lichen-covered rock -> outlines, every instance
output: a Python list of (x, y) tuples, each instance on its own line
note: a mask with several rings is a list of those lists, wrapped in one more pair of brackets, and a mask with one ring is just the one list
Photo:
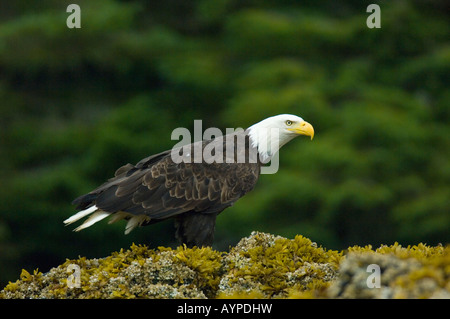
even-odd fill
[[(394, 288), (396, 279), (420, 268), (421, 264), (416, 259), (403, 260), (393, 255), (373, 254), (366, 253), (362, 254), (349, 254), (343, 262), (339, 270), (340, 274), (339, 279), (328, 289), (328, 297), (355, 298), (393, 298), (395, 294)], [(372, 274), (377, 275), (374, 270), (370, 265), (375, 265), (380, 268), (379, 285), (372, 276)]]
[[(342, 263), (339, 270), (339, 277), (327, 291), (327, 297), (332, 298), (408, 298), (412, 299), (421, 298), (450, 298), (450, 247), (445, 248), (441, 246), (431, 247), (422, 244), (406, 248), (402, 247), (396, 243), (391, 246), (383, 246), (374, 251), (370, 248), (353, 247)], [(371, 272), (376, 273), (370, 265), (375, 265), (379, 274), (379, 279), (377, 285), (372, 280)]]
[[(9, 283), (0, 293), (0, 298), (450, 298), (450, 246), (431, 247), (421, 244), (414, 246), (402, 247), (396, 243), (390, 246), (382, 246), (375, 250), (370, 246), (363, 247), (355, 246), (341, 252), (325, 249), (299, 234), (293, 240), (254, 231), (249, 237), (244, 238), (228, 252), (219, 252), (209, 248), (187, 248), (182, 246), (175, 249), (161, 247), (153, 249), (140, 245), (132, 245), (127, 251), (121, 250), (101, 259), (87, 259), (83, 257), (75, 260), (70, 260), (44, 274), (36, 270), (32, 274), (23, 269), (19, 280)], [(374, 264), (380, 268), (380, 288), (371, 288), (368, 279), (371, 274), (367, 267)], [(73, 273), (74, 268), (79, 273)]]
[[(176, 250), (162, 248), (151, 250), (144, 246), (132, 245), (129, 250), (116, 252), (106, 258), (89, 260), (85, 258), (80, 258), (76, 260), (69, 260), (45, 274), (35, 271), (33, 275), (23, 270), (19, 280), (6, 286), (4, 290), (0, 293), (0, 297), (7, 298), (156, 298), (207, 298), (201, 288), (205, 286), (205, 292), (210, 288), (204, 284), (207, 269), (190, 261), (202, 250), (202, 257), (208, 252), (215, 256), (215, 252), (208, 248), (199, 249), (197, 248), (191, 249), (189, 253), (185, 253), (186, 248), (180, 247)], [(73, 274), (67, 270), (74, 265), (79, 269), (79, 284), (69, 284), (68, 280)]]
[(268, 298), (273, 297), (277, 298), (288, 297), (292, 295), (298, 295), (308, 290), (324, 288), (336, 277), (338, 267), (342, 254), (336, 251), (328, 251), (319, 247), (308, 239), (299, 235), (292, 240), (268, 234), (254, 232), (249, 238), (244, 238), (230, 252), (225, 258), (226, 264), (226, 274), (221, 278), (219, 297), (253, 297)]

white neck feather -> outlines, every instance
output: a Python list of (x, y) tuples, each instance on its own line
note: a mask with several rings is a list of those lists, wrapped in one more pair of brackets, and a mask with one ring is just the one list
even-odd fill
[(248, 128), (248, 133), (252, 147), (257, 148), (261, 161), (267, 163), (271, 159), (273, 155), (277, 153), (281, 147), (295, 137), (294, 135), (284, 133), (284, 131), (276, 127), (270, 126), (265, 121), (261, 121)]

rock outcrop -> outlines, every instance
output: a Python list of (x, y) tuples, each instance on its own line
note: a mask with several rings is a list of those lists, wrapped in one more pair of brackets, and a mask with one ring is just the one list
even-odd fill
[(30, 272), (23, 270), (18, 281), (9, 283), (0, 293), (0, 298), (450, 298), (450, 247), (420, 245), (403, 247), (397, 244), (380, 247), (374, 250), (370, 247), (351, 247), (344, 251), (328, 250), (300, 235), (290, 239), (254, 231), (249, 237), (244, 238), (228, 252), (221, 252), (208, 248), (193, 248), (179, 247), (175, 249), (161, 247), (153, 249), (140, 245), (132, 245), (129, 249), (116, 252), (105, 258), (93, 259), (82, 258), (70, 260), (44, 274), (38, 271)]

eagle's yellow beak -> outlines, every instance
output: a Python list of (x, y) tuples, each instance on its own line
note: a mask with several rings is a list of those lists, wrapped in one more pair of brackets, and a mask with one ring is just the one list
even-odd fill
[(309, 123), (305, 121), (297, 123), (290, 128), (287, 130), (289, 130), (296, 133), (296, 134), (310, 136), (312, 141), (314, 134), (314, 130), (313, 126)]

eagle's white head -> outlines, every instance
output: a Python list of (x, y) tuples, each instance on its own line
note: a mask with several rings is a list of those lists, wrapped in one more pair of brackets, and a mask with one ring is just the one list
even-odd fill
[(314, 134), (314, 130), (312, 125), (305, 121), (300, 117), (289, 114), (282, 114), (267, 118), (257, 123), (248, 128), (248, 132), (253, 147), (257, 148), (262, 160), (267, 161), (284, 145), (294, 138), (300, 135), (310, 136), (312, 141)]

